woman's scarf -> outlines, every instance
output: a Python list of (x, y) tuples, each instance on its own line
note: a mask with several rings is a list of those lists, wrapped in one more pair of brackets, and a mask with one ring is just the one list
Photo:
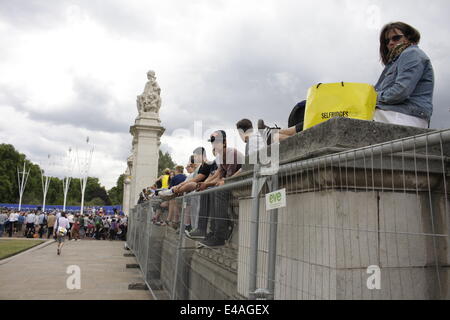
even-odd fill
[(402, 44), (395, 47), (389, 52), (388, 57), (388, 63), (390, 63), (393, 61), (397, 59), (404, 50), (411, 46), (411, 43), (404, 43), (406, 44)]

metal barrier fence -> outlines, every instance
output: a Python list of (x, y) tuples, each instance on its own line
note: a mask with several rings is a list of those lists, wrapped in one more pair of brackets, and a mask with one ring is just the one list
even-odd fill
[[(130, 215), (127, 244), (136, 255), (147, 281), (162, 279), (162, 284), (170, 293), (172, 299), (435, 299), (450, 299), (450, 273), (449, 229), (450, 225), (449, 179), (450, 129), (314, 158), (306, 159), (280, 166), (278, 173), (272, 176), (261, 176), (257, 165), (253, 171), (253, 176), (234, 179), (223, 186), (200, 192), (193, 192), (177, 199), (177, 212), (182, 223), (178, 234), (170, 228), (153, 225), (151, 219), (154, 214), (154, 202), (136, 206)], [(184, 232), (184, 224), (191, 225), (206, 236), (206, 245), (195, 239), (189, 239)], [(270, 198), (266, 199), (266, 194), (279, 190), (285, 191), (273, 199), (282, 207), (269, 211)]]

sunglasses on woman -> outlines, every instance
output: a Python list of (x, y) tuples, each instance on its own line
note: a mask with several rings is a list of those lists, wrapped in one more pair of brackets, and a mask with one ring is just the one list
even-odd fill
[(404, 38), (404, 35), (396, 35), (394, 36), (390, 37), (392, 38), (387, 38), (386, 40), (386, 44), (390, 43), (392, 41), (397, 42), (402, 39), (403, 36)]

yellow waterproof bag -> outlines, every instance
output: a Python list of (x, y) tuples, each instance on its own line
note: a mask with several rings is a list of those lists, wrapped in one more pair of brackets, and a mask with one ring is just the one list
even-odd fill
[(317, 84), (308, 89), (306, 108), (304, 120), (304, 130), (305, 130), (335, 117), (344, 117), (365, 120), (373, 120), (377, 97), (377, 93), (372, 85), (361, 83), (342, 83)]

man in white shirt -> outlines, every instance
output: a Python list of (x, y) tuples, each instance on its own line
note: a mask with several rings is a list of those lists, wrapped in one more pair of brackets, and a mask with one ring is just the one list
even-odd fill
[(57, 250), (57, 254), (60, 255), (61, 251), (62, 248), (64, 244), (65, 236), (67, 234), (69, 226), (69, 222), (66, 216), (65, 212), (62, 212), (60, 217), (56, 220), (54, 225), (55, 235), (57, 238), (58, 245)]
[(32, 212), (28, 213), (25, 220), (26, 226), (25, 235), (27, 238), (31, 238), (34, 235), (35, 231), (36, 216), (33, 210)]

